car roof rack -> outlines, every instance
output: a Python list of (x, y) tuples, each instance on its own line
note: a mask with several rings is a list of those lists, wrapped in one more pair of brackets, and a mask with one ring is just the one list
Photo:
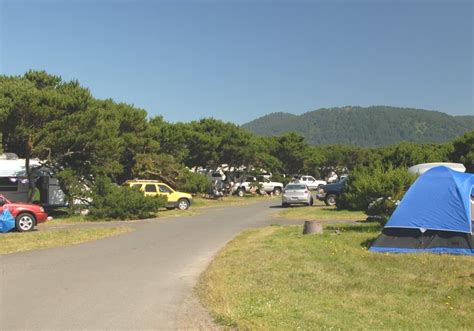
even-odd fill
[(162, 183), (162, 181), (156, 180), (139, 179), (132, 179), (130, 180), (125, 181), (128, 182), (141, 182), (158, 183)]

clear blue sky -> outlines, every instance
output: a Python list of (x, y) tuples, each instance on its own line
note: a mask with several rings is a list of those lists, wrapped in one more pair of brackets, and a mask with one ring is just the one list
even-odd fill
[(431, 109), (453, 114), (473, 114), (473, 2), (460, 0), (380, 1), (193, 1), (51, 1), (1, 0), (0, 69), (2, 74), (19, 75), (30, 69), (46, 70), (67, 80), (76, 78), (98, 98), (110, 98), (146, 109), (150, 115), (161, 115), (168, 121), (186, 121), (209, 117), (243, 123), (271, 112), (284, 111), (298, 114), (324, 107), (351, 105), (388, 105)]

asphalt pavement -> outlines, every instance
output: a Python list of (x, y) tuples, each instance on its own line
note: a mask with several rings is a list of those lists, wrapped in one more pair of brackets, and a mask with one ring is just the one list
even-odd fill
[(145, 329), (172, 330), (184, 327), (179, 322), (184, 303), (188, 300), (200, 274), (219, 250), (230, 240), (245, 228), (256, 227), (277, 223), (270, 215), (277, 210), (270, 207), (279, 205), (279, 200), (271, 199), (250, 205), (206, 209), (198, 216), (130, 222), (125, 225), (134, 227), (135, 231), (122, 235), (78, 245), (4, 255), (0, 255), (0, 330), (69, 330), (74, 329), (97, 330), (141, 330)]

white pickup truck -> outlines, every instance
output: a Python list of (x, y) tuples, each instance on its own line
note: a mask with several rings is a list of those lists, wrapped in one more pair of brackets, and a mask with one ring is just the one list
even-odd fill
[(295, 183), (299, 183), (307, 185), (307, 186), (310, 190), (319, 188), (320, 186), (328, 184), (327, 183), (327, 182), (323, 180), (318, 180), (311, 176), (305, 175), (303, 176), (301, 176), (295, 180)]
[(275, 195), (280, 195), (284, 186), (283, 183), (270, 181), (269, 179), (259, 176), (259, 178), (250, 176), (245, 178), (245, 180), (234, 184), (232, 191), (237, 195), (241, 197), (250, 192), (253, 183), (258, 183), (261, 190), (267, 193), (272, 193)]

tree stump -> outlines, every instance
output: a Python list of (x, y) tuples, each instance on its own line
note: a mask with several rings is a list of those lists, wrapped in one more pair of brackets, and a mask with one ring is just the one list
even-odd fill
[(323, 228), (321, 224), (321, 223), (313, 221), (305, 221), (304, 225), (303, 234), (322, 234), (323, 232)]

